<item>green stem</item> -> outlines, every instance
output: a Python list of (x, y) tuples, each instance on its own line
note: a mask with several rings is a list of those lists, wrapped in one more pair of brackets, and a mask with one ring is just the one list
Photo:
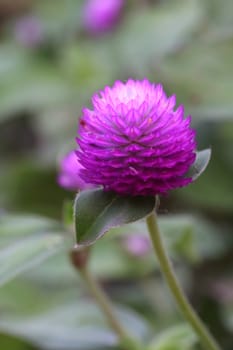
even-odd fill
[(114, 330), (118, 337), (122, 346), (128, 350), (141, 350), (140, 344), (132, 338), (121, 324), (118, 319), (111, 301), (98, 283), (93, 277), (86, 265), (79, 269), (80, 274), (86, 283), (95, 300), (106, 317), (112, 329)]
[(210, 350), (220, 350), (219, 346), (214, 339), (196, 313), (190, 304), (183, 292), (176, 277), (171, 263), (164, 247), (160, 231), (158, 226), (156, 213), (152, 213), (151, 215), (147, 217), (147, 226), (149, 231), (153, 246), (155, 252), (159, 261), (161, 269), (163, 273), (167, 283), (181, 311), (194, 330), (198, 336), (204, 348)]

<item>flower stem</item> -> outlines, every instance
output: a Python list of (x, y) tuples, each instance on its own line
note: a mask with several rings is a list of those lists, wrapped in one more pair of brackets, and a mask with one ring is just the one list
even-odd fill
[(198, 336), (204, 348), (210, 350), (220, 350), (219, 346), (215, 340), (209, 332), (204, 324), (198, 316), (190, 304), (183, 292), (176, 277), (171, 263), (164, 247), (160, 231), (158, 225), (156, 212), (147, 217), (147, 225), (150, 235), (154, 250), (156, 254), (160, 264), (160, 266), (170, 290), (174, 297), (181, 311), (194, 330)]
[(111, 327), (114, 331), (118, 337), (122, 346), (123, 346), (125, 350), (127, 345), (127, 350), (140, 350), (141, 348), (137, 341), (132, 338), (121, 324), (118, 319), (111, 301), (98, 283), (93, 277), (86, 265), (79, 269), (79, 271), (83, 279), (86, 283), (95, 300), (106, 317)]

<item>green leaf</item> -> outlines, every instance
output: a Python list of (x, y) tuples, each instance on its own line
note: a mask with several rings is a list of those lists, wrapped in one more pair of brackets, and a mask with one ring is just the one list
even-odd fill
[(0, 286), (8, 282), (19, 274), (35, 266), (55, 253), (59, 250), (61, 250), (64, 244), (64, 238), (61, 233), (61, 227), (54, 221), (37, 217), (30, 216), (28, 217), (8, 215), (0, 218)]
[(148, 348), (148, 350), (189, 350), (194, 349), (193, 345), (194, 346), (197, 340), (196, 336), (192, 330), (188, 325), (183, 324), (181, 325), (175, 326), (165, 331), (154, 340)]
[(208, 15), (208, 22), (209, 20), (211, 26), (209, 30), (212, 31), (215, 35), (215, 32), (220, 32), (220, 33), (227, 29), (232, 29), (233, 25), (232, 18), (233, 8), (233, 4), (232, 0), (225, 0), (224, 2), (224, 6), (222, 6), (222, 3), (218, 0), (207, 0), (203, 2), (206, 7), (206, 8)]
[(200, 177), (198, 181), (191, 185), (179, 190), (177, 194), (184, 203), (190, 203), (199, 208), (202, 212), (205, 211), (216, 213), (216, 212), (222, 215), (228, 215), (232, 216), (233, 210), (233, 198), (232, 194), (233, 190), (232, 176), (233, 177), (232, 165), (228, 158), (229, 158), (227, 152), (231, 152), (230, 156), (233, 154), (230, 147), (224, 150), (226, 141), (223, 142), (216, 144), (212, 155), (212, 158), (205, 176)]
[(133, 197), (127, 196), (120, 196), (110, 192), (105, 192), (101, 189), (83, 191), (77, 195), (74, 206), (76, 234), (77, 243), (81, 245), (89, 245), (93, 243), (112, 228), (136, 221), (145, 217), (153, 211), (155, 207), (155, 197), (150, 196), (146, 197), (138, 196)]
[[(50, 108), (55, 105), (60, 106), (67, 101), (71, 101), (73, 93), (70, 85), (60, 72), (59, 68), (54, 64), (44, 63), (43, 60), (34, 60), (29, 56), (23, 55), (15, 62), (9, 63), (9, 71), (12, 64), (12, 71), (9, 75), (1, 74), (1, 54), (0, 56), (0, 122), (4, 121), (8, 118), (14, 117), (20, 114), (19, 112), (24, 110), (31, 111), (38, 111), (45, 108)], [(11, 52), (9, 49), (9, 55)]]
[(196, 159), (193, 165), (191, 166), (187, 175), (192, 178), (193, 181), (197, 179), (205, 170), (210, 160), (211, 155), (211, 151), (210, 149), (207, 149), (197, 152), (196, 157)]
[(7, 335), (0, 334), (0, 342), (1, 346), (3, 349), (20, 350), (35, 350), (35, 348), (31, 347), (29, 344), (24, 342), (23, 340)]
[(184, 103), (189, 114), (193, 115), (193, 121), (207, 120), (210, 121), (217, 121), (222, 124), (223, 120), (232, 120), (232, 96), (233, 82), (232, 78), (233, 70), (232, 62), (231, 58), (233, 54), (233, 47), (231, 38), (223, 40), (203, 40), (198, 42), (194, 42), (183, 50), (181, 50), (175, 55), (166, 56), (160, 63), (159, 68), (160, 75), (156, 80), (163, 80), (166, 76), (166, 87), (168, 92), (172, 93), (176, 93), (178, 103)]
[[(110, 330), (102, 313), (94, 303), (80, 295), (80, 290), (75, 287), (71, 291), (71, 286), (68, 285), (62, 290), (56, 287), (51, 289), (39, 284), (35, 285), (24, 279), (17, 279), (0, 290), (0, 308), (4, 310), (4, 317), (0, 321), (0, 332), (17, 336), (43, 349), (70, 350), (77, 349), (77, 343), (79, 349), (86, 350), (113, 348), (118, 342), (115, 334)], [(116, 308), (117, 315), (124, 326), (132, 335), (141, 339), (148, 336), (149, 328), (148, 324), (141, 316), (125, 307)]]
[(193, 0), (187, 1), (168, 1), (165, 5), (147, 7), (138, 13), (132, 11), (119, 31), (120, 41), (118, 36), (114, 42), (115, 46), (118, 50), (116, 54), (121, 56), (117, 58), (128, 66), (129, 71), (133, 70), (137, 73), (145, 74), (148, 70), (148, 66), (153, 66), (153, 62), (175, 51), (192, 38), (193, 34), (198, 28), (203, 18), (203, 10), (199, 1)]

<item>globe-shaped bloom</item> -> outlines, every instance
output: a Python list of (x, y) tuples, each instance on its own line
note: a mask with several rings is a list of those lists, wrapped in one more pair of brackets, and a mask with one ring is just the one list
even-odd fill
[(123, 5), (123, 0), (87, 0), (84, 8), (83, 15), (83, 19), (84, 25), (87, 31), (91, 33), (97, 35), (109, 31), (117, 22), (120, 16)]
[(76, 155), (74, 150), (65, 155), (65, 156), (61, 161), (59, 165), (59, 173), (57, 179), (59, 185), (64, 188), (68, 190), (74, 191), (83, 190), (92, 187), (91, 185), (82, 180), (79, 174), (82, 167), (79, 162)]
[(184, 109), (182, 105), (175, 109), (176, 99), (174, 95), (168, 98), (160, 84), (152, 84), (148, 80), (136, 81), (130, 79), (125, 83), (117, 80), (112, 88), (108, 87), (93, 96), (92, 101), (93, 109), (84, 108), (80, 121), (78, 144), (80, 148), (76, 153), (80, 163), (84, 167), (80, 171), (80, 176), (87, 182), (103, 186), (106, 191), (113, 191), (121, 195), (150, 195), (165, 194), (170, 190), (187, 185), (193, 180), (185, 175), (194, 162), (196, 155), (195, 131), (190, 128), (191, 117), (184, 118)]

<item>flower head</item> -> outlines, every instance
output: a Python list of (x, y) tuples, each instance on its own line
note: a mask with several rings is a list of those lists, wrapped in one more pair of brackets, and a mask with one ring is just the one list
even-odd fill
[(123, 6), (123, 0), (87, 0), (86, 4), (84, 8), (83, 19), (84, 25), (87, 30), (88, 31), (93, 34), (99, 34), (107, 31), (111, 29), (115, 25), (118, 20), (120, 16), (121, 10)]
[(125, 83), (117, 81), (112, 88), (108, 87), (92, 97), (93, 110), (85, 108), (80, 120), (79, 137), (77, 141), (80, 148), (77, 152), (79, 162), (84, 167), (80, 171), (80, 176), (87, 181), (94, 184), (103, 186), (106, 191), (113, 191), (122, 195), (147, 195), (166, 194), (169, 190), (184, 186), (190, 183), (193, 179), (185, 177), (185, 175), (195, 160), (195, 151), (196, 147), (194, 130), (190, 128), (191, 117), (184, 119), (184, 110), (183, 105), (174, 110), (176, 102), (175, 96), (167, 97), (161, 84), (151, 84), (148, 80), (136, 81), (130, 79)]
[(82, 167), (79, 162), (75, 153), (75, 151), (71, 151), (61, 160), (60, 165), (60, 171), (57, 180), (60, 186), (71, 191), (76, 190), (76, 191), (85, 189), (91, 187), (91, 185), (86, 183), (86, 182), (81, 179), (79, 174), (80, 170)]
[(42, 25), (40, 21), (37, 17), (33, 16), (26, 16), (17, 21), (15, 27), (15, 36), (17, 41), (21, 44), (26, 47), (35, 47), (39, 45), (42, 42), (43, 38), (43, 32)]
[(142, 234), (136, 233), (135, 234), (131, 234), (126, 236), (123, 241), (124, 248), (133, 256), (142, 257), (146, 255), (150, 252), (151, 248), (151, 243), (149, 238), (150, 237)]

